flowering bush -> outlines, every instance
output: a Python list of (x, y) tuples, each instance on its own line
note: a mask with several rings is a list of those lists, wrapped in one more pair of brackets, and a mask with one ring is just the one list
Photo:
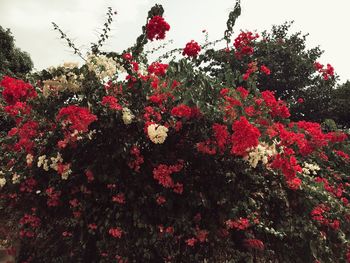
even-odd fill
[[(234, 77), (235, 85), (223, 86), (220, 77), (211, 78), (194, 58), (173, 60), (168, 63), (147, 63), (142, 52), (145, 38), (163, 38), (156, 27), (164, 18), (153, 16), (136, 45), (122, 53), (93, 53), (82, 67), (60, 67), (37, 74), (35, 86), (6, 76), (1, 83), (1, 117), (9, 119), (10, 127), (0, 133), (0, 176), (2, 211), (7, 217), (8, 225), (16, 226), (22, 243), (18, 258), (20, 262), (272, 262), (350, 262), (349, 151), (348, 135), (340, 131), (324, 133), (319, 124), (305, 121), (293, 122), (288, 119), (290, 115), (287, 105), (270, 91), (259, 92), (254, 85), (254, 77), (260, 70), (265, 74), (271, 74), (267, 65), (256, 62), (241, 66), (246, 69)], [(253, 50), (249, 46), (256, 36), (246, 33), (234, 41), (234, 57), (249, 56)], [(48, 81), (68, 73), (74, 77), (75, 85), (45, 85)], [(247, 73), (252, 81), (248, 83), (242, 79)], [(125, 80), (119, 78), (127, 72)]]

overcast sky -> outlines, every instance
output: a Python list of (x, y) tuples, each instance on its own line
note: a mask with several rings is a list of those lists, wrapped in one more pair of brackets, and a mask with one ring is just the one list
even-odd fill
[[(56, 22), (75, 42), (83, 51), (87, 51), (90, 43), (96, 41), (98, 33), (104, 22), (105, 15), (108, 5), (118, 12), (112, 25), (112, 35), (104, 49), (119, 52), (133, 44), (139, 34), (147, 16), (147, 11), (156, 3), (162, 4), (165, 10), (164, 18), (172, 27), (166, 38), (174, 40), (173, 47), (182, 47), (189, 41), (193, 39), (199, 42), (204, 42), (203, 28), (209, 32), (209, 40), (214, 40), (222, 37), (225, 29), (228, 14), (234, 6), (234, 0), (103, 0), (0, 0), (0, 25), (6, 28), (10, 28), (16, 40), (16, 45), (31, 55), (36, 69), (40, 69), (60, 64), (66, 61), (79, 61), (79, 57), (73, 55), (71, 51), (59, 37), (58, 33), (52, 29), (51, 22)], [(325, 52), (320, 61), (324, 64), (329, 63), (333, 65), (342, 82), (350, 79), (350, 69), (348, 65), (350, 58), (350, 37), (348, 33), (348, 28), (350, 24), (349, 12), (350, 8), (350, 0), (287, 0), (241, 0), (242, 14), (238, 20), (235, 27), (237, 33), (242, 29), (256, 30), (260, 32), (265, 29), (269, 30), (273, 24), (281, 24), (286, 21), (295, 20), (293, 31), (301, 31), (305, 33), (310, 33), (307, 42), (309, 48), (319, 45)], [(159, 44), (153, 43), (148, 48), (154, 47)]]

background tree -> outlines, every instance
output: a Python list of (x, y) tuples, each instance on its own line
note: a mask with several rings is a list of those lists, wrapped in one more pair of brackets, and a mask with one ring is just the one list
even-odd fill
[(339, 124), (344, 127), (349, 128), (350, 126), (350, 106), (349, 102), (350, 96), (350, 81), (347, 81), (347, 82), (338, 86), (336, 90), (333, 91), (331, 99), (331, 111), (332, 117), (337, 122), (335, 123)]
[(21, 50), (15, 46), (15, 40), (11, 33), (10, 29), (6, 29), (0, 26), (0, 78), (5, 75), (8, 75), (14, 77), (18, 77), (22, 78), (23, 76), (31, 71), (33, 67), (33, 63), (28, 53)]
[[(268, 90), (274, 91), (276, 96), (281, 99), (289, 101), (293, 120), (299, 120), (304, 119), (312, 121), (322, 121), (328, 118), (341, 119), (337, 116), (332, 116), (338, 112), (331, 111), (333, 102), (332, 97), (336, 87), (337, 77), (332, 74), (320, 73), (315, 66), (323, 52), (319, 47), (308, 49), (306, 47), (307, 34), (303, 35), (301, 32), (289, 33), (293, 22), (287, 22), (281, 25), (277, 25), (273, 26), (270, 32), (264, 31), (259, 37), (252, 34), (252, 39), (250, 44), (252, 49), (250, 54), (246, 56), (240, 56), (238, 50), (229, 45), (227, 49), (215, 51), (211, 49), (198, 58), (197, 65), (201, 65), (202, 61), (209, 63), (203, 68), (209, 71), (211, 76), (221, 79), (223, 85), (249, 86), (252, 85), (261, 91)], [(265, 65), (270, 71), (269, 75), (262, 72), (256, 76), (255, 80), (244, 80), (244, 75), (247, 71), (247, 65), (251, 62), (256, 62), (258, 67)]]

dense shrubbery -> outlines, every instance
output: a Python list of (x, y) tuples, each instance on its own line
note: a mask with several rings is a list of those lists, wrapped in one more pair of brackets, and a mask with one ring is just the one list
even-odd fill
[[(120, 54), (99, 52), (100, 42), (93, 46), (93, 50), (82, 67), (70, 63), (37, 74), (35, 86), (6, 76), (2, 81), (1, 115), (13, 125), (0, 133), (2, 211), (16, 224), (22, 245), (19, 254), (19, 262), (281, 262), (345, 262), (350, 260), (349, 239), (350, 232), (349, 187), (349, 142), (346, 134), (339, 132), (324, 133), (319, 124), (304, 121), (292, 122), (287, 104), (276, 98), (271, 90), (259, 91), (256, 78), (275, 74), (268, 63), (250, 59), (256, 49), (250, 44), (258, 36), (244, 31), (227, 50), (207, 52), (194, 41), (189, 42), (184, 51), (185, 57), (164, 63), (160, 62), (147, 63), (142, 49), (149, 39), (163, 39), (169, 26), (162, 17), (162, 6), (156, 6), (149, 12), (148, 24), (134, 46)], [(210, 68), (201, 64), (214, 59), (213, 55), (220, 53), (241, 66), (234, 71), (221, 70), (221, 75), (210, 76)], [(232, 26), (240, 11), (237, 4), (227, 24)]]

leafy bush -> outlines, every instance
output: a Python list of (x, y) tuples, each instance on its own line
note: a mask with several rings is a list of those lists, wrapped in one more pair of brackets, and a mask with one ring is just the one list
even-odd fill
[[(142, 47), (150, 40), (164, 38), (170, 26), (162, 17), (163, 9), (157, 5), (149, 11), (148, 22), (134, 46), (119, 54), (99, 51), (105, 37), (95, 44), (82, 67), (69, 63), (36, 75), (35, 85), (5, 76), (2, 81), (1, 115), (10, 120), (12, 126), (0, 132), (2, 213), (6, 215), (10, 227), (17, 227), (21, 245), (18, 262), (344, 262), (350, 258), (349, 243), (350, 228), (349, 191), (349, 137), (343, 132), (324, 132), (319, 124), (304, 121), (292, 122), (287, 105), (268, 90), (260, 92), (257, 88), (256, 76), (272, 74), (268, 66), (257, 60), (249, 61), (255, 50), (249, 45), (255, 38), (254, 34), (243, 32), (236, 41), (232, 52), (220, 51), (230, 59), (235, 59), (245, 71), (227, 72), (235, 85), (227, 85), (220, 76), (212, 77), (200, 62), (205, 55), (209, 61), (212, 54), (193, 40), (186, 45), (185, 57), (168, 61), (148, 63)], [(229, 18), (226, 36), (228, 40), (240, 8), (238, 3)], [(109, 9), (107, 28), (112, 14)], [(238, 51), (240, 57), (231, 57)]]

